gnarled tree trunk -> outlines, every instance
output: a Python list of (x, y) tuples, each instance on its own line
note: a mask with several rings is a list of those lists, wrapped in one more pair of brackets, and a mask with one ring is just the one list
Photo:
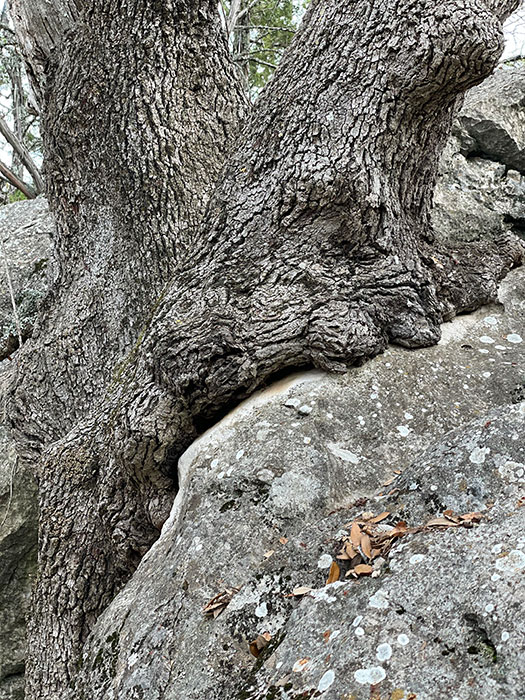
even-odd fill
[[(453, 250), (434, 240), (429, 216), (439, 157), (463, 92), (493, 71), (502, 49), (501, 21), (519, 4), (515, 0), (394, 0), (387, 2), (314, 0), (291, 47), (230, 149), (244, 110), (241, 87), (228, 58), (213, 1), (96, 0), (86, 8), (76, 1), (65, 26), (51, 42), (24, 43), (43, 109), (48, 194), (57, 219), (56, 278), (38, 334), (24, 352), (12, 401), (13, 421), (25, 456), (38, 462), (41, 517), (39, 574), (29, 635), (28, 698), (75, 698), (76, 663), (94, 621), (127, 579), (158, 534), (177, 488), (176, 458), (211, 420), (278, 372), (297, 366), (315, 366), (336, 371), (381, 352), (389, 341), (417, 348), (438, 341), (440, 321), (494, 299), (497, 281), (521, 259), (521, 245), (512, 239)], [(15, 0), (20, 32), (41, 25), (47, 6)]]

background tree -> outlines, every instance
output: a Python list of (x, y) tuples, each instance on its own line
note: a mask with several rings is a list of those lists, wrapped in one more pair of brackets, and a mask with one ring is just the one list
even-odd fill
[(311, 365), (336, 372), (381, 352), (389, 341), (416, 348), (437, 342), (441, 321), (494, 299), (498, 280), (522, 259), (522, 245), (510, 235), (497, 242), (454, 247), (435, 241), (429, 217), (439, 157), (464, 92), (494, 70), (502, 51), (502, 21), (517, 7), (517, 0), (399, 0), (385, 2), (314, 0), (274, 76), (251, 111), (247, 105), (244, 79), (232, 62), (216, 4), (207, 0), (92, 0), (12, 0), (13, 16), (42, 115), (47, 193), (57, 221), (53, 285), (38, 330), (20, 354), (9, 410), (22, 457), (35, 465), (40, 493), (39, 573), (29, 634), (28, 698), (74, 698), (78, 657), (95, 619), (124, 584), (159, 533), (177, 490), (176, 459), (194, 437), (226, 410), (280, 372)]
[[(31, 100), (22, 60), (18, 48), (14, 31), (10, 23), (6, 5), (4, 2), (0, 15), (0, 130), (1, 140), (11, 151), (11, 161), (10, 165), (0, 161), (0, 171), (5, 183), (3, 190), (6, 197), (12, 199), (17, 196), (33, 197), (43, 191), (43, 183), (38, 166), (35, 160), (35, 153), (38, 161), (40, 154), (40, 142), (38, 130), (37, 107)], [(32, 180), (32, 185), (26, 182), (26, 172)]]

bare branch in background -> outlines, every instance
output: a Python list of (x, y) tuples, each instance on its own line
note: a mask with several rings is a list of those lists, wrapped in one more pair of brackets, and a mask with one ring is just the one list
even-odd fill
[(11, 130), (4, 119), (0, 116), (0, 132), (5, 139), (9, 143), (19, 156), (23, 164), (33, 178), (35, 194), (38, 194), (42, 192), (44, 188), (44, 184), (39, 170), (25, 146)]
[(0, 161), (0, 174), (12, 185), (21, 192), (29, 199), (33, 199), (37, 196), (34, 190), (28, 185), (19, 179), (5, 164)]

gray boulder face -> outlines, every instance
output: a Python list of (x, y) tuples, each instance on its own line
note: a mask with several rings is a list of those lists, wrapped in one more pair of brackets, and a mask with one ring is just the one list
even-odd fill
[[(503, 282), (499, 304), (456, 319), (443, 327), (443, 338), (437, 346), (416, 351), (394, 348), (339, 377), (311, 371), (273, 385), (241, 405), (191, 446), (179, 463), (180, 490), (160, 538), (144, 558), (132, 579), (100, 618), (86, 646), (73, 696), (86, 699), (287, 700), (302, 698), (424, 700), (497, 698), (525, 698), (525, 578), (525, 450), (522, 439), (525, 422), (525, 379), (522, 360), (525, 337), (525, 270), (516, 270)], [(385, 536), (395, 525), (401, 534), (389, 551), (377, 550), (371, 576), (345, 577), (351, 563), (336, 558), (355, 520), (364, 520), (388, 512), (372, 529)], [(215, 610), (219, 616), (204, 615), (204, 607), (220, 594)], [(338, 580), (326, 585), (334, 560), (340, 566)]]
[(433, 222), (438, 234), (447, 239), (469, 241), (498, 236), (509, 231), (525, 238), (525, 62), (518, 61), (508, 66), (499, 67), (495, 74), (468, 93), (462, 110), (455, 124), (440, 165), (440, 177), (435, 195)]
[(41, 197), (34, 200), (21, 201), (0, 208), (0, 228), (3, 244), (0, 248), (0, 273), (2, 281), (0, 288), (0, 361), (9, 356), (17, 349), (19, 342), (7, 277), (6, 266), (13, 290), (23, 338), (24, 340), (31, 334), (38, 310), (38, 305), (48, 288), (47, 264), (50, 257), (50, 242), (53, 230), (53, 220), (48, 210), (47, 201)]
[[(4, 426), (0, 424), (0, 630), (0, 700), (24, 700), (24, 677), (26, 638), (25, 629), (31, 586), (36, 572), (38, 516), (36, 486), (31, 475), (17, 465), (14, 446), (8, 435)], [(3, 385), (8, 369), (0, 363), (0, 402), (3, 407)]]

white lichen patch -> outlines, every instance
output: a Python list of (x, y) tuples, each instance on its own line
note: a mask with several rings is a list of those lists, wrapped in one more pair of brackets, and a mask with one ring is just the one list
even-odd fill
[(330, 669), (330, 670), (326, 671), (320, 680), (318, 686), (318, 691), (323, 692), (329, 688), (333, 683), (335, 679), (335, 675), (334, 671)]
[(383, 667), (379, 666), (364, 668), (359, 669), (354, 673), (354, 677), (357, 682), (364, 685), (374, 685), (380, 682), (386, 678), (386, 673)]
[(509, 552), (508, 556), (503, 556), (496, 561), (495, 566), (497, 569), (505, 574), (510, 575), (521, 574), (525, 568), (525, 552), (516, 549)]
[(414, 554), (414, 555), (410, 557), (409, 563), (412, 564), (416, 564), (421, 562), (425, 559), (425, 555), (421, 554)]
[(357, 627), (355, 631), (355, 635), (358, 637), (362, 637), (365, 635), (365, 631), (364, 630), (362, 627)]
[(327, 446), (328, 449), (333, 455), (338, 457), (344, 461), (349, 462), (353, 464), (358, 464), (360, 460), (359, 459), (358, 455), (348, 450), (341, 448), (335, 443), (328, 443)]
[(404, 437), (408, 436), (411, 431), (411, 429), (406, 425), (400, 425), (396, 426), (396, 428), (399, 433), (402, 437)]
[(490, 448), (486, 447), (475, 447), (472, 451), (469, 457), (470, 462), (477, 464), (484, 464), (486, 456), (490, 453)]
[(409, 638), (406, 634), (402, 633), (398, 635), (397, 640), (398, 644), (402, 645), (400, 646), (405, 646), (409, 644)]
[(489, 336), (484, 335), (479, 338), (480, 342), (481, 342), (485, 344), (492, 344), (495, 342), (493, 338)]
[(255, 615), (260, 618), (266, 617), (268, 613), (267, 603), (265, 602), (261, 602), (255, 609)]
[(326, 553), (319, 558), (319, 559), (317, 563), (317, 567), (320, 569), (326, 569), (330, 567), (332, 563), (333, 560), (331, 555)]
[(508, 335), (507, 334), (506, 338), (508, 342), (515, 344), (520, 343), (522, 342), (522, 338), (519, 334), (515, 333), (512, 333)]
[(380, 662), (386, 661), (390, 659), (392, 655), (392, 648), (390, 644), (386, 643), (383, 643), (377, 646), (376, 653), (376, 657)]
[(379, 609), (386, 609), (389, 605), (389, 600), (381, 590), (379, 590), (371, 597), (367, 606)]

